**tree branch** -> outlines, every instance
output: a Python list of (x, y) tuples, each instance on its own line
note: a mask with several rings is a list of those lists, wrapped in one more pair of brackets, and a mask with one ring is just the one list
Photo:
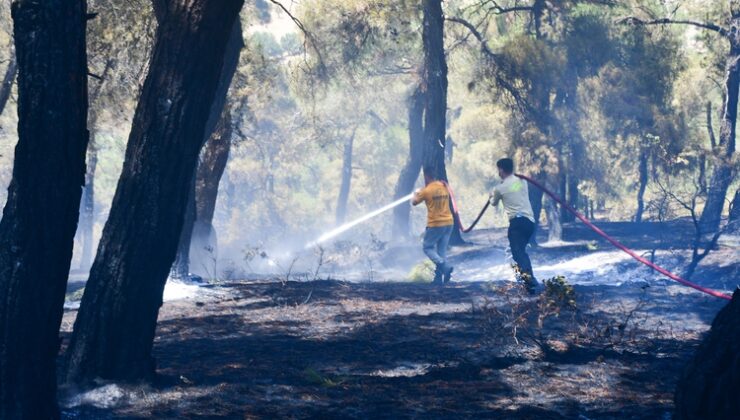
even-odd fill
[(457, 23), (466, 27), (472, 34), (481, 44), (481, 48), (484, 53), (490, 57), (496, 57), (492, 50), (488, 47), (487, 41), (477, 29), (476, 27), (466, 20), (456, 17), (445, 17), (445, 20), (452, 22)]
[(310, 43), (317, 55), (319, 66), (321, 76), (327, 74), (327, 69), (322, 56), (319, 48), (318, 43), (312, 33), (307, 30), (302, 22), (289, 11), (283, 4), (276, 0), (268, 0), (273, 4), (279, 7), (295, 24), (299, 28), (306, 38)]
[(667, 25), (669, 24), (686, 25), (694, 26), (716, 32), (725, 37), (729, 37), (729, 31), (725, 28), (719, 25), (707, 22), (702, 22), (690, 20), (675, 20), (667, 18), (663, 18), (651, 20), (643, 20), (634, 16), (630, 16), (617, 20), (617, 24), (644, 25)]

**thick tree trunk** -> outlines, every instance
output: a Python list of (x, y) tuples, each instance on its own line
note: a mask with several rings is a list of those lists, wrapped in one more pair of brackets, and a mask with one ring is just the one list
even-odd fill
[(17, 62), (16, 57), (14, 51), (11, 51), (11, 57), (0, 87), (0, 114), (2, 114), (9, 99), (11, 94), (12, 90), (13, 83), (15, 79), (17, 71)]
[[(215, 98), (207, 120), (204, 139), (208, 140), (212, 135), (221, 117), (226, 103), (228, 91), (237, 68), (241, 51), (244, 46), (241, 21), (237, 18), (231, 31), (224, 56), (224, 62)], [(179, 238), (177, 255), (171, 271), (171, 277), (180, 279), (187, 278), (190, 273), (190, 251), (194, 226), (197, 218), (196, 211), (196, 197), (195, 188), (196, 182), (195, 178), (191, 181), (190, 194), (186, 208), (183, 227)]]
[(343, 152), (343, 159), (341, 181), (340, 189), (337, 201), (336, 214), (336, 224), (339, 225), (345, 222), (347, 207), (350, 191), (352, 175), (352, 168), (353, 146), (357, 128), (355, 127), (351, 135), (346, 139)]
[[(423, 151), (424, 139), (423, 135), (424, 95), (419, 86), (409, 98), (408, 111), (409, 153), (405, 164), (399, 176), (394, 193), (394, 199), (398, 199), (408, 194), (412, 191), (421, 171), (423, 159)], [(410, 213), (411, 207), (408, 202), (398, 206), (394, 210), (393, 236), (404, 238), (410, 234)]]
[(17, 0), (12, 3), (15, 44), (19, 70), (18, 85), (18, 143), (16, 147), (13, 174), (0, 227), (0, 419), (46, 419), (59, 417), (56, 402), (56, 359), (59, 348), (59, 331), (85, 172), (85, 151), (87, 144), (87, 62), (85, 50), (86, 5), (84, 0), (57, 0), (31, 1)]
[(638, 169), (638, 182), (639, 184), (637, 196), (637, 208), (634, 219), (635, 223), (641, 223), (642, 221), (644, 210), (644, 196), (649, 178), (648, 169), (648, 151), (644, 148), (640, 150)]
[(243, 0), (164, 0), (155, 4), (159, 22), (149, 70), (134, 117), (122, 172), (78, 314), (68, 353), (68, 381), (86, 384), (97, 378), (126, 381), (138, 381), (153, 377), (156, 368), (151, 354), (158, 312), (169, 270), (175, 257), (191, 181), (195, 171), (207, 124), (221, 76), (227, 42)]
[(731, 301), (720, 311), (714, 320), (709, 334), (704, 338), (696, 353), (685, 369), (678, 383), (675, 395), (675, 409), (674, 418), (678, 420), (703, 419), (735, 419), (740, 411), (740, 399), (738, 395), (740, 388), (740, 290), (736, 290)]
[(730, 53), (727, 60), (727, 73), (725, 81), (724, 106), (719, 135), (718, 154), (708, 188), (707, 195), (707, 200), (699, 222), (701, 231), (705, 233), (715, 232), (719, 227), (728, 189), (736, 174), (732, 158), (735, 150), (736, 134), (736, 123), (738, 108), (738, 99), (740, 87), (740, 41), (733, 38)]

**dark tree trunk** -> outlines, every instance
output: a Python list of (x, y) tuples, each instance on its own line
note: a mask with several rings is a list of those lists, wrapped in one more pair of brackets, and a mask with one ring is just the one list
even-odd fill
[(185, 207), (183, 219), (183, 225), (178, 242), (178, 246), (176, 256), (170, 271), (170, 276), (175, 279), (187, 279), (190, 274), (190, 250), (192, 239), (193, 228), (196, 218), (195, 175), (193, 175), (188, 188), (189, 193)]
[[(548, 226), (548, 241), (558, 241), (562, 240), (562, 235), (561, 212), (559, 205), (553, 200), (548, 197), (545, 202), (545, 207)], [(554, 183), (552, 182), (545, 185), (551, 190), (556, 190)]]
[[(423, 130), (423, 119), (425, 103), (424, 100), (424, 94), (419, 86), (409, 98), (408, 111), (409, 154), (405, 164), (399, 176), (394, 193), (394, 199), (399, 199), (412, 191), (421, 171), (423, 159), (423, 147), (424, 143)], [(410, 233), (410, 213), (411, 207), (408, 202), (398, 206), (394, 210), (394, 214), (393, 237), (407, 237)]]
[(221, 120), (202, 151), (196, 175), (195, 194), (195, 221), (192, 231), (190, 257), (191, 271), (207, 278), (215, 278), (219, 275), (217, 269), (218, 247), (217, 240), (213, 222), (218, 195), (219, 185), (227, 165), (231, 148), (232, 128), (231, 111), (228, 106), (224, 108)]
[(347, 138), (344, 146), (342, 172), (340, 189), (337, 201), (336, 216), (336, 224), (339, 225), (345, 222), (347, 207), (350, 191), (352, 175), (352, 168), (353, 146), (357, 128), (355, 127), (351, 135)]
[(727, 419), (736, 418), (740, 410), (740, 348), (740, 291), (736, 290), (731, 301), (720, 311), (714, 320), (710, 331), (685, 369), (678, 383), (674, 399), (675, 405), (674, 418), (678, 420), (701, 419)]
[[(431, 176), (439, 180), (448, 181), (445, 162), (447, 94), (448, 82), (447, 78), (448, 70), (444, 46), (444, 18), (442, 9), (441, 0), (423, 0), (423, 20), (424, 76), (423, 83), (426, 87), (424, 98), (425, 108), (423, 129), (424, 133), (423, 164), (424, 171), (428, 171)], [(460, 245), (465, 243), (458, 228), (453, 230), (449, 245)], [(461, 226), (458, 215), (453, 212), (456, 228)]]
[(29, 1), (17, 0), (12, 3), (15, 46), (18, 63), (18, 143), (16, 147), (13, 174), (0, 226), (0, 419), (53, 419), (59, 416), (56, 403), (56, 359), (59, 348), (59, 331), (85, 172), (85, 150), (88, 142), (87, 121), (87, 62), (85, 50), (86, 5), (84, 0), (61, 0)]
[(158, 312), (169, 270), (175, 257), (189, 191), (204, 140), (204, 135), (222, 72), (227, 41), (243, 2), (239, 0), (164, 0), (155, 4), (159, 23), (149, 70), (134, 117), (122, 172), (78, 314), (68, 353), (68, 381), (86, 384), (97, 378), (125, 381), (137, 381), (153, 377), (155, 365), (151, 354)]
[(448, 80), (447, 82), (447, 66), (444, 48), (444, 19), (440, 0), (423, 0), (423, 33), (424, 63), (423, 84), (426, 88), (424, 99), (425, 108), (423, 130), (424, 134), (423, 163), (424, 170), (436, 179), (447, 181), (447, 176), (445, 164), (445, 136)]
[[(530, 244), (534, 247), (538, 246), (536, 236), (538, 231), (540, 227), (540, 219), (543, 207), (542, 203), (544, 194), (542, 190), (530, 184), (528, 187), (528, 193), (530, 202), (532, 206), (534, 218), (535, 218), (535, 232), (532, 236), (530, 240)], [(539, 180), (542, 178), (539, 175), (538, 179)]]
[(17, 70), (17, 62), (15, 54), (12, 50), (11, 55), (9, 63), (2, 81), (2, 85), (0, 85), (0, 115), (4, 110), (5, 106), (6, 106), (11, 94), (12, 90), (13, 83), (16, 76)]
[[(228, 91), (232, 80), (237, 68), (241, 51), (244, 46), (241, 22), (237, 18), (231, 31), (224, 56), (224, 62), (216, 94), (206, 125), (204, 139), (208, 140), (212, 135), (221, 116), (226, 103)], [(197, 218), (196, 209), (196, 196), (195, 189), (196, 181), (194, 177), (189, 188), (190, 194), (186, 208), (183, 226), (179, 240), (176, 258), (171, 271), (171, 277), (180, 279), (187, 278), (190, 273), (190, 251), (194, 226)]]
[(735, 150), (736, 134), (736, 123), (738, 108), (738, 100), (740, 85), (740, 40), (734, 39), (739, 35), (732, 33), (731, 38), (731, 47), (727, 62), (724, 98), (724, 108), (720, 127), (718, 153), (708, 188), (707, 195), (707, 200), (699, 222), (701, 231), (705, 233), (715, 232), (719, 227), (728, 189), (734, 178), (736, 170), (732, 158)]
[(637, 208), (634, 220), (637, 224), (642, 222), (644, 208), (644, 196), (649, 178), (648, 165), (649, 158), (647, 149), (642, 148), (639, 155), (638, 174), (638, 180), (639, 186), (637, 196)]
[(731, 203), (730, 208), (728, 222), (728, 232), (736, 233), (740, 232), (740, 189), (735, 191), (734, 197)]

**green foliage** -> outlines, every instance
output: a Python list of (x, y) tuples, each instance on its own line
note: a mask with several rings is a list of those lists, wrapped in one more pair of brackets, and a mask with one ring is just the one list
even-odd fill
[(432, 262), (428, 260), (424, 260), (413, 267), (408, 276), (408, 280), (412, 282), (427, 283), (431, 283), (434, 277), (435, 266)]

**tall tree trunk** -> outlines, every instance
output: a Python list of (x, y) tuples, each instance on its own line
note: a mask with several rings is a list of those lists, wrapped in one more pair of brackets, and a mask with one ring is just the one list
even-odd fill
[[(216, 94), (206, 125), (204, 139), (208, 140), (212, 135), (221, 117), (226, 103), (228, 91), (239, 62), (240, 52), (244, 46), (241, 21), (237, 18), (232, 28), (224, 57), (224, 62)], [(171, 277), (180, 279), (187, 278), (190, 273), (190, 251), (194, 226), (197, 218), (196, 211), (196, 199), (195, 186), (197, 182), (194, 177), (189, 188), (190, 194), (186, 208), (183, 227), (181, 231), (176, 258), (171, 270)]]
[(639, 185), (637, 197), (637, 208), (634, 220), (637, 224), (642, 222), (644, 208), (644, 196), (649, 178), (648, 167), (649, 158), (647, 148), (641, 148), (639, 157), (638, 178)]
[(195, 221), (192, 231), (190, 258), (191, 271), (203, 277), (214, 278), (218, 276), (217, 266), (218, 252), (217, 238), (213, 223), (220, 182), (225, 170), (228, 161), (231, 148), (232, 129), (231, 110), (227, 105), (223, 111), (222, 118), (204, 148), (196, 174), (195, 195)]
[(445, 164), (445, 136), (448, 80), (446, 76), (448, 72), (444, 48), (444, 19), (440, 0), (423, 0), (423, 36), (424, 62), (423, 84), (426, 88), (424, 99), (425, 108), (423, 130), (424, 134), (423, 165), (425, 171), (429, 171), (429, 175), (437, 179), (447, 181), (447, 174)]
[(707, 199), (699, 221), (701, 232), (706, 233), (715, 232), (719, 227), (728, 189), (736, 174), (732, 158), (735, 150), (736, 134), (736, 123), (738, 108), (738, 99), (740, 87), (740, 40), (736, 39), (737, 34), (733, 34), (731, 40), (731, 47), (727, 62), (724, 98), (724, 108), (720, 127), (718, 151), (714, 168), (708, 188)]
[(352, 173), (352, 168), (353, 146), (357, 128), (355, 127), (351, 135), (346, 139), (343, 152), (343, 158), (341, 182), (340, 189), (337, 201), (336, 214), (336, 224), (339, 225), (345, 222), (347, 207), (350, 192)]
[[(425, 107), (423, 132), (424, 130), (423, 169), (436, 179), (448, 181), (445, 162), (447, 94), (448, 82), (447, 78), (448, 70), (444, 46), (444, 18), (442, 10), (441, 0), (423, 0), (423, 28), (424, 70), (423, 84), (426, 88), (424, 99)], [(465, 243), (458, 228), (453, 230), (449, 245), (459, 245)], [(455, 227), (461, 225), (458, 215), (453, 212)]]
[(85, 150), (88, 142), (87, 121), (87, 62), (85, 49), (86, 5), (85, 0), (48, 0), (40, 1), (17, 0), (12, 3), (15, 45), (18, 63), (18, 143), (16, 147), (13, 174), (0, 226), (0, 419), (55, 418), (59, 416), (56, 401), (56, 358), (59, 348), (59, 331), (85, 172)]
[(14, 51), (11, 52), (10, 60), (1, 84), (0, 87), (0, 115), (4, 110), (5, 106), (6, 106), (11, 94), (12, 90), (13, 83), (15, 79), (17, 71), (17, 62), (16, 57)]
[[(424, 95), (420, 87), (417, 87), (409, 98), (408, 111), (409, 153), (405, 164), (399, 175), (394, 194), (394, 199), (398, 199), (410, 193), (413, 189), (422, 167), (424, 138), (423, 135)], [(408, 202), (398, 206), (394, 210), (393, 237), (407, 237), (410, 233), (410, 213), (411, 207)]]
[[(535, 231), (530, 240), (530, 244), (534, 247), (538, 246), (536, 236), (538, 231), (540, 227), (540, 219), (542, 211), (543, 205), (543, 191), (532, 185), (528, 185), (528, 191), (529, 199), (532, 206), (535, 223)], [(538, 179), (542, 179), (542, 175), (538, 175), (540, 176), (534, 176)]]
[(206, 128), (222, 72), (227, 41), (242, 4), (243, 0), (163, 0), (154, 4), (159, 23), (149, 70), (134, 117), (122, 172), (78, 314), (68, 353), (68, 381), (86, 384), (97, 378), (126, 381), (137, 381), (153, 377), (156, 370), (151, 354), (157, 317), (167, 276), (176, 254), (184, 213)]

